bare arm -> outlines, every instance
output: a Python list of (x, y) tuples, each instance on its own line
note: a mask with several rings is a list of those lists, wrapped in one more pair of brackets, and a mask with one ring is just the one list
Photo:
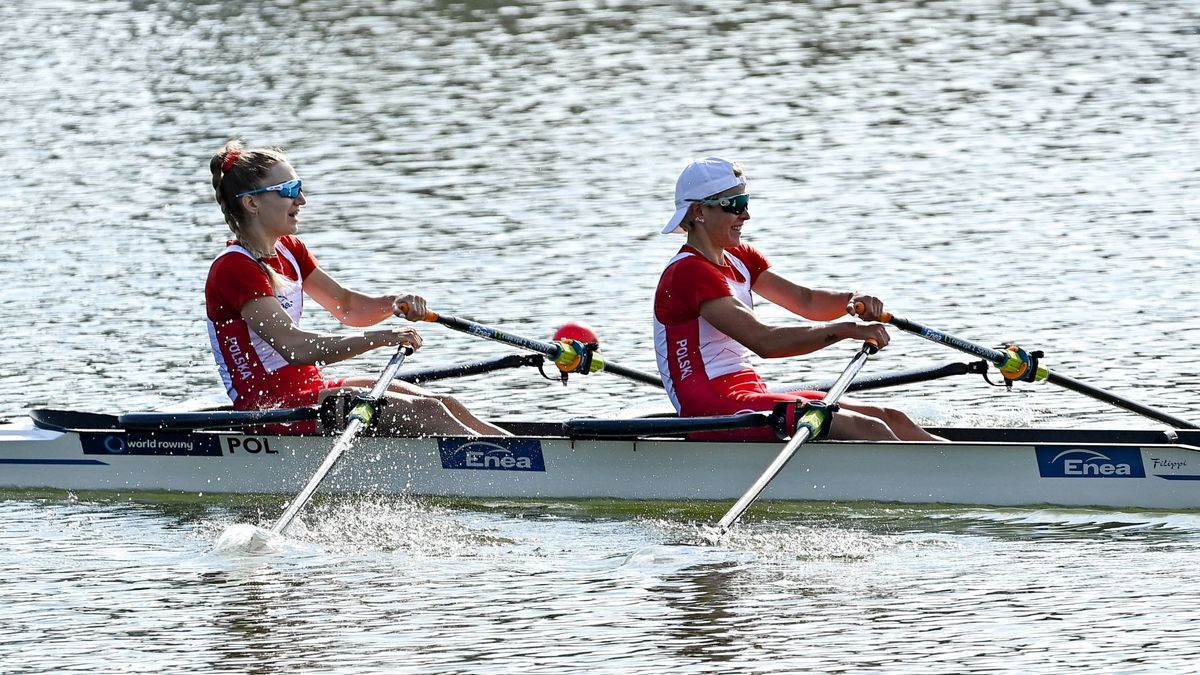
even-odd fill
[[(415, 321), (425, 317), (426, 305), (422, 298), (411, 294), (371, 296), (349, 289), (318, 267), (305, 278), (304, 285), (305, 292), (330, 312), (342, 324), (355, 327), (365, 327), (372, 326), (394, 315), (403, 316)], [(400, 306), (403, 302), (407, 307), (407, 313), (401, 313)]]
[(707, 301), (700, 306), (700, 315), (716, 328), (764, 358), (774, 358), (800, 355), (810, 353), (845, 339), (875, 340), (881, 349), (888, 344), (889, 337), (883, 325), (875, 323), (840, 322), (824, 323), (807, 326), (773, 326), (763, 323), (752, 310), (735, 298), (728, 296)]
[(362, 354), (379, 347), (407, 344), (418, 349), (422, 342), (421, 337), (413, 328), (387, 329), (368, 331), (358, 335), (340, 336), (307, 331), (296, 326), (275, 297), (260, 297), (247, 302), (241, 310), (241, 315), (251, 329), (265, 340), (292, 365), (311, 365), (337, 362)]
[(752, 289), (767, 299), (797, 315), (816, 321), (830, 321), (847, 315), (855, 304), (861, 304), (863, 310), (857, 314), (863, 319), (870, 321), (877, 320), (883, 310), (883, 302), (876, 297), (854, 291), (837, 291), (822, 289), (813, 289), (796, 284), (770, 270), (766, 270), (759, 276)]

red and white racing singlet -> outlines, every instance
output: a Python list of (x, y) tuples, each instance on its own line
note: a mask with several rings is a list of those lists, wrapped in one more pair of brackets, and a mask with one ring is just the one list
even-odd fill
[(770, 265), (758, 251), (746, 244), (724, 251), (726, 266), (717, 266), (690, 246), (685, 246), (669, 263), (661, 278), (656, 292), (654, 312), (655, 343), (658, 366), (668, 395), (678, 413), (685, 416), (693, 406), (688, 403), (711, 394), (714, 388), (713, 381), (725, 375), (752, 370), (748, 349), (713, 326), (700, 315), (700, 306), (709, 300), (731, 296), (753, 309), (752, 285), (757, 278)]
[(272, 288), (268, 277), (248, 250), (233, 242), (213, 261), (206, 286), (207, 321), (211, 347), (225, 388), (236, 409), (257, 409), (309, 404), (315, 401), (315, 393), (323, 387), (321, 372), (317, 367), (292, 365), (248, 325), (241, 315), (242, 306), (258, 297), (275, 296), (293, 322), (299, 325), (304, 306), (303, 279), (318, 265), (302, 242), (290, 236), (280, 240), (276, 247), (277, 256), (263, 261), (276, 271), (284, 281), (280, 289)]
[[(746, 244), (723, 251), (727, 266), (718, 266), (687, 245), (669, 263), (660, 280), (655, 299), (655, 343), (659, 369), (669, 398), (681, 417), (725, 415), (772, 410), (777, 403), (822, 398), (823, 393), (806, 391), (770, 392), (750, 363), (750, 350), (714, 327), (700, 315), (700, 306), (709, 300), (731, 296), (753, 309), (751, 288), (770, 263), (757, 251)], [(772, 429), (761, 428), (690, 434), (695, 438), (768, 441), (776, 440)], [(794, 423), (793, 408), (789, 412), (789, 425)]]

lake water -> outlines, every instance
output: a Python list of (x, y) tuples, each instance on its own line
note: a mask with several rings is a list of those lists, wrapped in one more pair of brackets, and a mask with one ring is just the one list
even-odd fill
[[(285, 147), (310, 192), (300, 232), (327, 270), (355, 289), (418, 291), (435, 310), (544, 340), (568, 318), (594, 325), (612, 361), (653, 371), (649, 304), (659, 271), (681, 240), (656, 234), (670, 212), (674, 178), (689, 159), (715, 153), (742, 161), (756, 198), (744, 234), (787, 276), (806, 284), (875, 291), (894, 313), (993, 347), (1008, 341), (1044, 351), (1050, 368), (1191, 420), (1200, 420), (1200, 304), (1190, 272), (1200, 261), (1200, 8), (1188, 0), (1136, 3), (1101, 0), (713, 2), (229, 2), (20, 0), (0, 5), (0, 420), (43, 406), (110, 412), (155, 408), (220, 391), (205, 334), (202, 281), (227, 235), (208, 183), (207, 158), (229, 137)], [(273, 522), (284, 498), (6, 492), (0, 515), (0, 672), (640, 673), (831, 672), (1193, 672), (1198, 653), (1200, 514), (818, 504), (767, 504), (719, 543), (702, 534), (727, 504), (457, 502), (417, 499), (319, 498), (294, 537), (262, 553), (231, 552), (215, 545), (230, 524)], [(1008, 393), (971, 376), (871, 393), (934, 425), (1142, 428), (1162, 426), (1065, 390), (1030, 384)], [(440, 383), (487, 417), (558, 420), (664, 407), (661, 392), (611, 376), (573, 377), (567, 389), (526, 369)], [(412, 369), (502, 355), (507, 348), (429, 325)], [(762, 362), (761, 371), (777, 384), (835, 377), (855, 351), (848, 342), (807, 358)], [(892, 345), (866, 366), (872, 374), (964, 359), (942, 347), (894, 331)], [(328, 368), (331, 374), (377, 374), (388, 357), (383, 351)], [(309, 327), (339, 329), (318, 307), (305, 316)], [(786, 322), (778, 307), (761, 306), (763, 316)]]

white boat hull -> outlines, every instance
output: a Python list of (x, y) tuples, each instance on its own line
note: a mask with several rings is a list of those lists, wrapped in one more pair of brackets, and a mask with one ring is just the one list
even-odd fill
[[(761, 499), (964, 504), (968, 505), (1047, 505), (1181, 510), (1200, 508), (1200, 448), (1147, 431), (1146, 437), (1163, 437), (1163, 443), (1095, 442), (1095, 433), (1085, 442), (1063, 441), (1062, 432), (1051, 432), (1044, 441), (990, 441), (945, 443), (879, 442), (815, 442), (805, 445), (763, 494)], [(492, 498), (608, 498), (642, 500), (736, 500), (780, 451), (782, 443), (726, 443), (660, 439), (577, 439), (545, 436), (482, 441), (450, 438), (359, 438), (322, 484), (320, 491)], [(175, 492), (182, 493), (296, 493), (313, 474), (331, 447), (332, 439), (320, 436), (279, 436), (207, 431), (129, 432), (118, 429), (56, 431), (11, 425), (0, 428), (0, 489), (36, 489)]]

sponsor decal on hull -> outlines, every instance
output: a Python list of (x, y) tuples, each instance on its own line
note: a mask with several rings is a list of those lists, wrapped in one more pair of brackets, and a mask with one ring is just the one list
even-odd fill
[(439, 449), (443, 469), (459, 469), (501, 471), (544, 472), (545, 468), (541, 442), (535, 439), (510, 439), (504, 438), (466, 439), (439, 438)]
[(182, 432), (79, 432), (83, 455), (93, 455), (210, 456), (219, 457), (223, 455), (218, 437), (210, 435), (198, 435)]
[(1096, 446), (1084, 448), (1065, 446), (1039, 446), (1035, 448), (1040, 476), (1044, 478), (1142, 478), (1146, 477), (1145, 469), (1140, 450), (1123, 447), (1110, 447)]

